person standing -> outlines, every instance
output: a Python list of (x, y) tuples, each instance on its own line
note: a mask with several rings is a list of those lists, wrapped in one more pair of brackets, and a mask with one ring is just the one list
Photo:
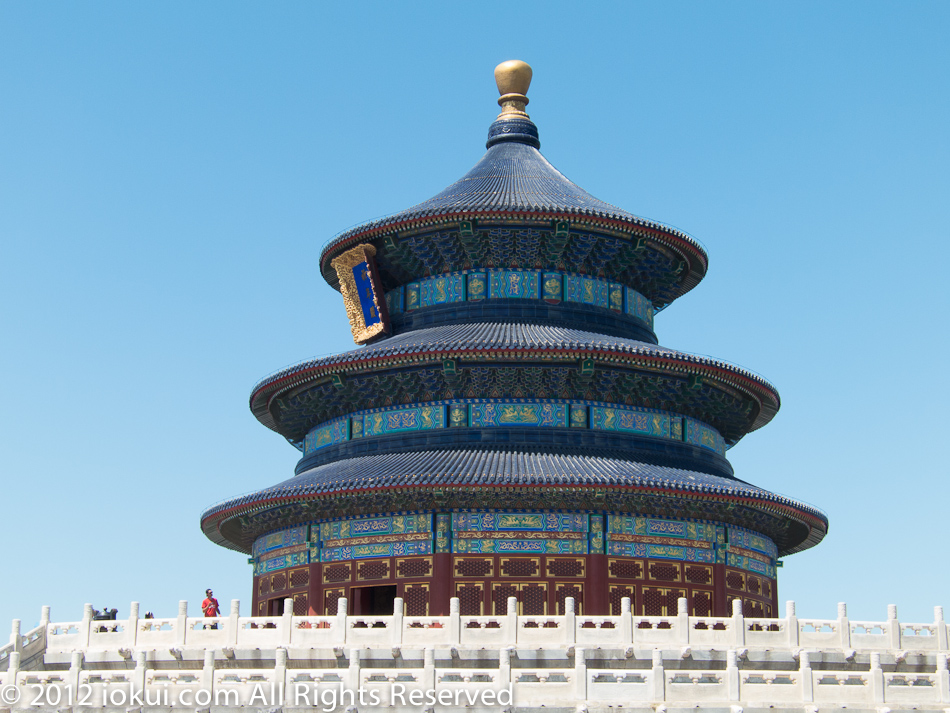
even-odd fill
[[(220, 612), (218, 601), (214, 597), (211, 589), (206, 589), (206, 596), (201, 605), (202, 610), (204, 617), (209, 618), (214, 617), (218, 617)], [(210, 628), (216, 629), (218, 624), (213, 624)]]

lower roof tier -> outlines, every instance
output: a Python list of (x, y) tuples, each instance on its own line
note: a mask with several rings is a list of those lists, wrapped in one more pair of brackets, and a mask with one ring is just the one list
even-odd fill
[(570, 328), (533, 324), (469, 323), (431, 327), (404, 333), (346, 353), (300, 363), (264, 379), (253, 390), (249, 405), (260, 422), (298, 444), (314, 426), (356, 411), (406, 403), (433, 401), (448, 398), (565, 398), (606, 401), (638, 407), (665, 409), (695, 418), (716, 428), (729, 445), (768, 422), (779, 409), (779, 395), (773, 386), (755, 374), (720, 361), (685, 353), (644, 342)]
[(443, 450), (368, 455), (327, 463), (274, 486), (215, 505), (202, 514), (202, 529), (211, 540), (231, 549), (249, 553), (256, 538), (276, 529), (314, 520), (387, 512), (483, 508), (519, 510), (593, 511), (713, 520), (755, 530), (774, 540), (781, 557), (816, 545), (827, 532), (828, 518), (817, 509), (735, 479), (676, 468), (597, 456), (487, 450)]

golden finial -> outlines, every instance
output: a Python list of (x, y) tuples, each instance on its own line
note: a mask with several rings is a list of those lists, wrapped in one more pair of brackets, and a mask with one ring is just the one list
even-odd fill
[(498, 90), (501, 95), (498, 102), (502, 109), (498, 119), (521, 117), (528, 118), (525, 108), (529, 101), (525, 95), (530, 85), (532, 77), (532, 68), (526, 63), (519, 60), (509, 60), (498, 65), (494, 70), (494, 74)]

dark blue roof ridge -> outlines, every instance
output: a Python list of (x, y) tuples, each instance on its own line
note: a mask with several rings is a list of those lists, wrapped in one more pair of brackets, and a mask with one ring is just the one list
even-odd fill
[(493, 144), (469, 172), (431, 198), (405, 210), (345, 230), (330, 239), (323, 247), (320, 254), (321, 266), (326, 255), (337, 246), (355, 236), (413, 220), (463, 213), (527, 213), (585, 216), (623, 222), (634, 228), (646, 228), (673, 236), (689, 244), (701, 257), (704, 267), (708, 262), (707, 253), (698, 240), (684, 232), (661, 223), (640, 217), (597, 198), (575, 184), (557, 169), (535, 147), (516, 141)]
[(254, 386), (251, 396), (251, 407), (260, 420), (262, 414), (258, 414), (254, 404), (255, 396), (267, 385), (298, 373), (325, 366), (346, 364), (352, 362), (430, 351), (477, 351), (485, 349), (537, 349), (595, 351), (601, 349), (630, 354), (674, 359), (698, 366), (715, 368), (743, 377), (775, 395), (774, 411), (766, 419), (766, 423), (780, 406), (780, 398), (776, 388), (765, 378), (748, 370), (713, 358), (695, 355), (636, 340), (612, 337), (596, 333), (570, 328), (531, 324), (486, 323), (462, 324), (430, 327), (399, 334), (347, 352), (304, 361), (276, 372), (261, 380)]
[(221, 502), (208, 508), (200, 518), (207, 532), (208, 519), (233, 510), (266, 509), (273, 500), (340, 495), (387, 488), (426, 487), (540, 487), (544, 488), (617, 487), (736, 498), (749, 501), (752, 507), (769, 510), (775, 508), (795, 511), (823, 525), (822, 532), (827, 529), (828, 516), (817, 508), (736, 479), (676, 468), (594, 455), (570, 455), (499, 450), (468, 450), (458, 449), (364, 455), (320, 465), (273, 486)]

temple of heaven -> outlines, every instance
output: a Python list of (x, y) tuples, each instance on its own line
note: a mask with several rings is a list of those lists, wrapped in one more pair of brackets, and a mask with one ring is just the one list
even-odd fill
[(329, 242), (320, 254), (320, 274), (341, 295), (358, 349), (292, 366), (259, 382), (249, 401), (255, 417), (303, 452), (292, 478), (204, 511), (200, 525), (212, 541), (252, 556), (254, 615), (278, 615), (289, 598), (296, 614), (330, 614), (344, 596), (352, 614), (391, 614), (395, 597), (402, 597), (409, 616), (446, 615), (455, 596), (464, 615), (504, 613), (512, 596), (526, 616), (561, 613), (569, 596), (584, 615), (619, 614), (623, 597), (630, 597), (634, 615), (676, 614), (678, 597), (686, 597), (691, 615), (726, 616), (738, 598), (747, 616), (777, 616), (776, 560), (817, 544), (827, 532), (828, 520), (821, 511), (739, 480), (726, 457), (726, 449), (771, 420), (781, 404), (776, 389), (761, 377), (730, 364), (661, 347), (654, 332), (654, 314), (700, 283), (707, 269), (707, 254), (691, 236), (600, 201), (561, 175), (540, 152), (539, 131), (525, 111), (532, 68), (514, 60), (495, 68), (502, 110), (488, 131), (487, 151), (468, 173), (433, 197), (409, 209), (346, 231)]

